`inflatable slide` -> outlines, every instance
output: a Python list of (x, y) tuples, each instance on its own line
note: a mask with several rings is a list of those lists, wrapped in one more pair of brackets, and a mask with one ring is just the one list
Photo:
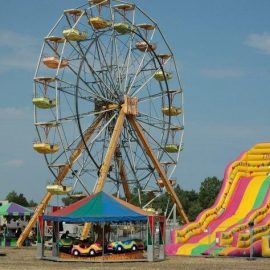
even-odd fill
[(171, 237), (171, 244), (166, 245), (166, 251), (168, 255), (200, 255), (205, 254), (212, 255), (235, 256), (248, 256), (252, 246), (254, 256), (261, 256), (262, 244), (262, 238), (270, 233), (270, 143), (260, 143), (243, 153), (234, 161), (229, 164), (225, 171), (223, 183), (220, 191), (213, 206), (205, 210), (199, 215), (195, 221), (173, 231)]

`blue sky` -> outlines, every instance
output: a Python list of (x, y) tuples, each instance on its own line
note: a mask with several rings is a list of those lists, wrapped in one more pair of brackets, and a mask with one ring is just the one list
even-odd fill
[[(266, 0), (255, 1), (251, 0), (196, 0), (172, 0), (168, 1), (154, 0), (134, 1), (156, 20), (173, 50), (177, 61), (185, 96), (185, 146), (177, 172), (178, 183), (185, 189), (198, 189), (201, 181), (208, 176), (217, 176), (222, 178), (226, 165), (241, 152), (258, 142), (270, 140), (270, 95), (269, 91), (270, 79), (270, 38), (269, 19), (270, 1)], [(0, 110), (0, 137), (1, 147), (0, 164), (1, 180), (0, 198), (4, 198), (7, 193), (12, 190), (23, 193), (30, 199), (39, 201), (45, 191), (46, 183), (51, 177), (43, 159), (32, 150), (32, 142), (36, 136), (33, 126), (33, 114), (31, 101), (33, 84), (32, 80), (43, 39), (65, 9), (75, 7), (86, 2), (77, 0), (49, 0), (43, 1), (29, 0), (24, 2), (12, 0), (2, 2), (0, 13), (0, 71), (1, 89)]]

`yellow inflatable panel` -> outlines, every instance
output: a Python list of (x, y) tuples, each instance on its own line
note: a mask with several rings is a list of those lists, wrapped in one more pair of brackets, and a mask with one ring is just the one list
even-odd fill
[(266, 142), (264, 143), (262, 143), (256, 144), (253, 148), (259, 149), (257, 148), (270, 148), (270, 143)]
[(249, 151), (248, 150), (248, 154), (270, 154), (270, 148), (256, 148), (254, 149), (253, 149)]
[(265, 236), (263, 237), (262, 238), (262, 256), (265, 257), (270, 257), (270, 240), (269, 236)]
[[(263, 143), (261, 144), (257, 144), (250, 150), (243, 154), (236, 160), (229, 165), (225, 172), (224, 187), (223, 185), (219, 198), (212, 207), (203, 212), (197, 220), (191, 223), (182, 229), (176, 229), (173, 234), (174, 244), (179, 244), (179, 248), (176, 254), (186, 255), (190, 255), (193, 250), (193, 255), (205, 245), (206, 246), (214, 241), (216, 236), (216, 232), (221, 232), (232, 226), (230, 231), (222, 233), (220, 239), (220, 244), (225, 245), (232, 243), (234, 233), (243, 231), (249, 228), (246, 223), (237, 224), (248, 215), (257, 199), (258, 193), (270, 172), (270, 157), (269, 153), (270, 143)], [(236, 211), (231, 217), (231, 213), (225, 220), (223, 217), (223, 222), (208, 236), (203, 238), (198, 237), (198, 242), (192, 244), (188, 242), (190, 238), (203, 232), (211, 225), (211, 222), (223, 216), (223, 213), (232, 202), (232, 196), (235, 192), (236, 186), (241, 178), (242, 180), (244, 177), (248, 179), (248, 183), (240, 203), (237, 207)], [(270, 201), (269, 204), (256, 210), (249, 218), (253, 220), (255, 225), (264, 220), (264, 218), (270, 213)], [(255, 237), (260, 239), (268, 228), (268, 224), (258, 227), (255, 231)], [(242, 246), (246, 245), (249, 241), (248, 237), (239, 233), (239, 236), (244, 237), (241, 241), (243, 241)], [(200, 249), (192, 250), (197, 247)]]
[[(216, 232), (221, 231), (225, 229), (238, 222), (246, 216), (254, 204), (257, 195), (265, 179), (265, 177), (259, 177), (258, 179), (254, 178), (249, 184), (246, 190), (239, 206), (237, 210), (234, 215), (230, 217), (220, 224), (219, 225), (215, 230), (205, 237), (201, 239), (201, 240), (194, 244), (185, 244), (178, 249), (177, 254), (186, 255), (190, 255), (192, 251), (192, 249), (199, 245), (204, 244), (209, 244), (214, 241), (216, 236)], [(249, 195), (253, 193), (253, 196)]]

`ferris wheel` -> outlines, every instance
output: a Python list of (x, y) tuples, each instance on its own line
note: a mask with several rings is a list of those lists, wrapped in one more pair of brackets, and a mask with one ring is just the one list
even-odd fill
[(183, 146), (184, 124), (183, 101), (183, 93), (173, 54), (157, 23), (136, 5), (116, 0), (91, 0), (80, 8), (64, 10), (62, 15), (45, 38), (34, 77), (34, 121), (37, 139), (33, 145), (34, 150), (43, 155), (54, 180), (48, 187), (48, 191), (19, 241), (23, 239), (53, 195), (64, 194), (74, 195), (95, 193), (103, 189), (118, 195), (132, 203), (132, 194), (136, 193), (153, 192), (157, 194), (168, 191), (182, 219), (186, 222), (187, 218), (175, 193), (173, 187), (176, 182), (173, 177)]

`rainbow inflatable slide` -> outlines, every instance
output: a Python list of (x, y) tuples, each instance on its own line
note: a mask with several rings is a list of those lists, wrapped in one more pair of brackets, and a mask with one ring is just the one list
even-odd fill
[(262, 240), (265, 236), (270, 234), (270, 143), (258, 143), (249, 150), (243, 153), (234, 161), (229, 164), (225, 171), (223, 183), (215, 202), (211, 208), (205, 210), (199, 215), (195, 221), (173, 231), (171, 237), (171, 244), (166, 245), (166, 251), (168, 255), (212, 255), (235, 256), (249, 256), (251, 245), (255, 256), (260, 256), (268, 253), (261, 250), (268, 248), (270, 254), (269, 244), (265, 244), (268, 239), (262, 244)]

